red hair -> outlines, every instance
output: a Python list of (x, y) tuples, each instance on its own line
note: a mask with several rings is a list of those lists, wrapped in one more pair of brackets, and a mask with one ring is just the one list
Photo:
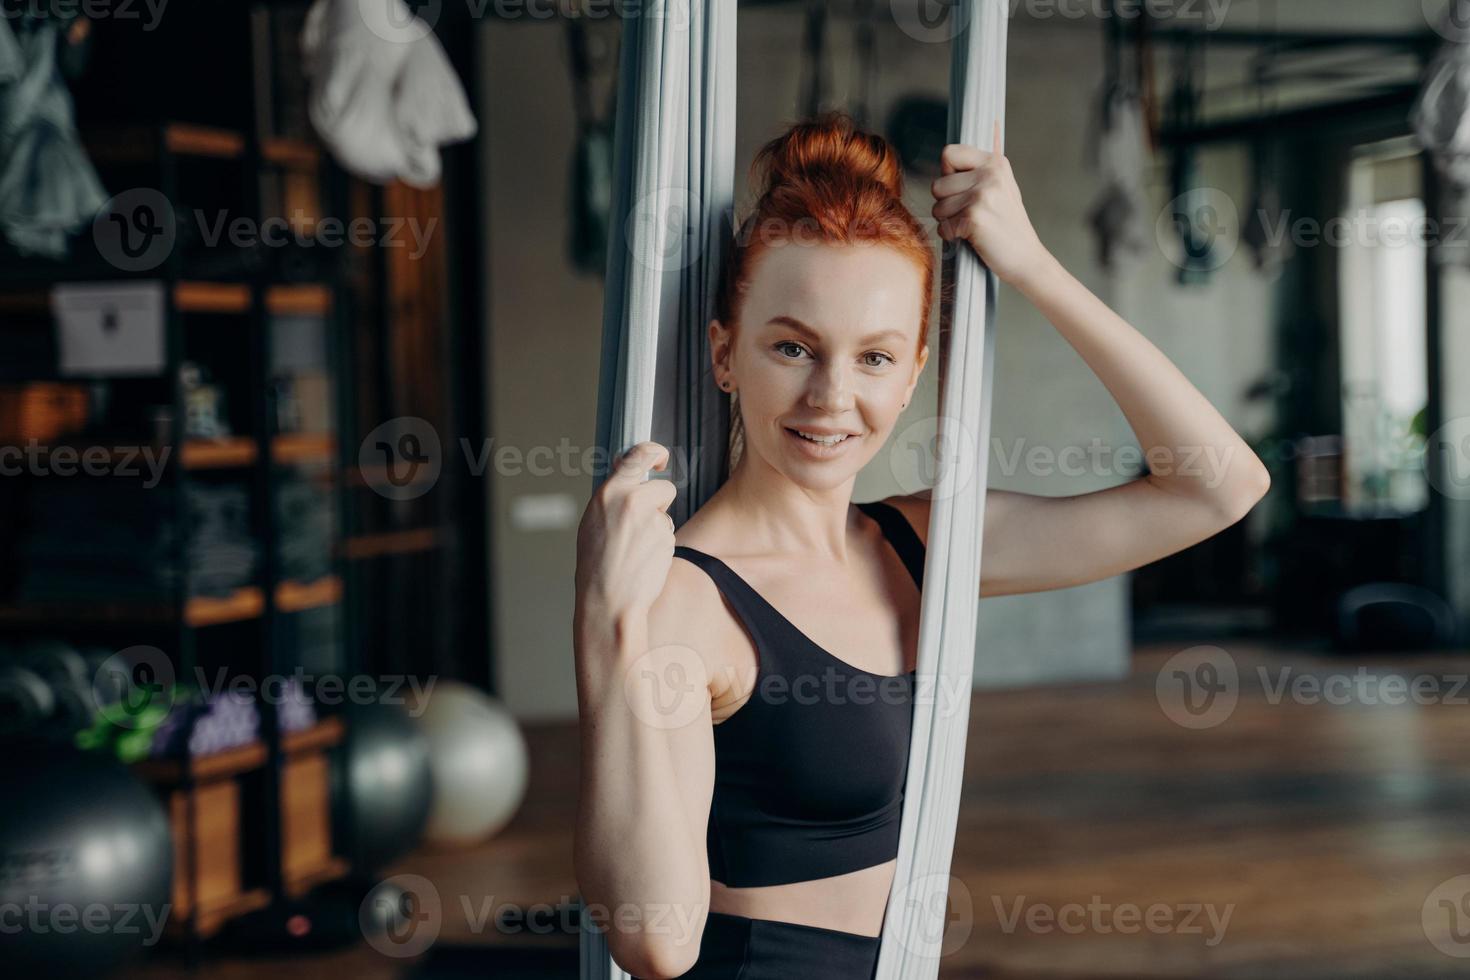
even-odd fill
[[(927, 234), (902, 201), (903, 181), (901, 161), (897, 149), (882, 136), (862, 130), (847, 113), (830, 111), (797, 123), (762, 147), (751, 166), (751, 182), (759, 181), (759, 197), (752, 213), (744, 220), (727, 255), (715, 302), (715, 315), (733, 334), (738, 323), (740, 306), (755, 261), (773, 242), (791, 240), (838, 245), (879, 244), (894, 248), (914, 261), (922, 276), (917, 352), (927, 341), (936, 258)], [(732, 458), (740, 433), (732, 431)]]

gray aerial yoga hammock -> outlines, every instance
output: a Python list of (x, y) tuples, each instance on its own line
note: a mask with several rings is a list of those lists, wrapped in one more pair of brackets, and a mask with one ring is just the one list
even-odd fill
[[(669, 511), (681, 525), (722, 482), (728, 423), (727, 402), (713, 381), (705, 328), (711, 316), (721, 260), (733, 236), (735, 89), (735, 3), (669, 0), (649, 6), (658, 16), (635, 17), (625, 22), (615, 134), (615, 178), (610, 227), (625, 238), (609, 242), (596, 444), (607, 461), (650, 438), (670, 448), (668, 475), (681, 489)], [(942, 280), (954, 286), (940, 323), (937, 473), (928, 531), (912, 734), (896, 872), (885, 917), (876, 976), (880, 980), (918, 980), (937, 976), (942, 947), (969, 714), (969, 697), (940, 695), (971, 690), (991, 412), (996, 279), (966, 244), (945, 249)], [(948, 140), (992, 150), (994, 126), (1004, 118), (1007, 0), (962, 0), (954, 5)], [(585, 980), (625, 980), (592, 916), (583, 916), (580, 975)]]

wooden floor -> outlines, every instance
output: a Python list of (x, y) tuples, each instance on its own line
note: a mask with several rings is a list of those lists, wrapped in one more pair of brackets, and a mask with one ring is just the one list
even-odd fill
[[(1177, 725), (1162, 709), (1155, 678), (1178, 646), (1137, 650), (1132, 677), (1119, 682), (976, 694), (951, 889), (951, 951), (940, 977), (997, 980), (1099, 980), (1103, 978), (1461, 978), (1470, 976), (1470, 958), (1451, 957), (1430, 940), (1470, 957), (1470, 912), (1470, 898), (1458, 894), (1460, 921), (1430, 893), (1449, 878), (1470, 874), (1470, 703), (1470, 656), (1338, 658), (1232, 642), (1229, 651), (1240, 671), (1239, 702), (1220, 724), (1196, 730)], [(577, 782), (575, 730), (560, 725), (529, 728), (534, 774), (526, 806), (503, 836), (473, 852), (417, 853), (388, 871), (424, 875), (437, 886), (445, 912), (438, 945), (516, 941), (475, 926), (462, 909), (570, 900), (575, 891), (569, 848)], [(409, 976), (414, 961), (387, 957), (365, 946), (349, 952), (295, 960), (209, 961), (202, 974), (218, 978), (339, 976), (373, 980)], [(1341, 687), (1392, 674), (1438, 679), (1439, 704), (1383, 704), (1392, 691), (1369, 689), (1366, 699)], [(1337, 677), (1327, 697), (1279, 695), (1280, 681)], [(183, 970), (158, 959), (127, 974), (134, 980), (182, 976)], [(499, 976), (491, 960), (478, 975)]]

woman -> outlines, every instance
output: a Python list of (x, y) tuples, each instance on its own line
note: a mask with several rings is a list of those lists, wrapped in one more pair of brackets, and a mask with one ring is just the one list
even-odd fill
[[(742, 449), (726, 483), (676, 532), (666, 508), (675, 495), (670, 481), (643, 477), (669, 463), (666, 447), (649, 442), (630, 448), (590, 503), (579, 529), (575, 634), (584, 769), (574, 858), (585, 909), (606, 932), (613, 959), (637, 977), (838, 979), (872, 976), (894, 872), (911, 715), (929, 501), (918, 494), (852, 505), (855, 476), (886, 443), (929, 358), (928, 323), (935, 259), (929, 238), (901, 201), (901, 169), (894, 147), (837, 113), (795, 126), (765, 146), (756, 160), (766, 185), (731, 254), (710, 331), (714, 377), (735, 399)], [(1149, 455), (1151, 473), (1123, 485), (1068, 498), (988, 490), (980, 594), (990, 596), (1071, 587), (1121, 573), (1193, 545), (1241, 519), (1269, 488), (1265, 468), (1233, 430), (1162, 353), (1066, 272), (1037, 239), (998, 139), (996, 153), (950, 144), (932, 188), (940, 237), (969, 243), (996, 274), (1040, 308), (1111, 392)]]

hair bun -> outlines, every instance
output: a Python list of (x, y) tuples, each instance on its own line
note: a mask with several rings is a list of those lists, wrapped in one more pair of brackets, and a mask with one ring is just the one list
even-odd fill
[(757, 155), (756, 166), (764, 172), (764, 194), (784, 184), (837, 181), (872, 182), (879, 184), (895, 197), (901, 198), (903, 189), (902, 166), (896, 150), (882, 136), (861, 130), (846, 112), (831, 110), (795, 124), (783, 134), (764, 145)]

